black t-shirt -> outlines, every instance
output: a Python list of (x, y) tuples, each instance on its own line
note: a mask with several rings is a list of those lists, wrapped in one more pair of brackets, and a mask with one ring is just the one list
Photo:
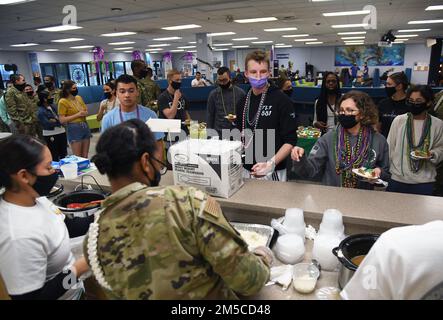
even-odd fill
[(381, 134), (387, 138), (390, 130), (391, 125), (393, 121), (396, 116), (401, 115), (407, 113), (406, 99), (396, 101), (391, 98), (385, 98), (379, 102), (378, 108), (379, 112), (379, 120), (381, 124)]
[[(157, 103), (159, 110), (159, 119), (167, 119), (163, 112), (163, 110), (171, 107), (174, 99), (174, 96), (169, 93), (167, 89), (159, 95)], [(178, 109), (176, 115), (174, 119), (178, 119), (182, 121), (181, 129), (188, 133), (188, 129), (184, 122), (186, 119), (186, 112), (189, 107), (189, 103), (187, 99), (182, 95), (179, 101)]]
[[(258, 119), (257, 129), (263, 129), (263, 138), (259, 135), (255, 134), (252, 141), (248, 146), (250, 136), (247, 135), (245, 140), (245, 155), (244, 162), (247, 156), (253, 151), (258, 152), (253, 154), (253, 164), (244, 164), (244, 168), (251, 170), (252, 166), (259, 162), (263, 162), (272, 158), (279, 150), (286, 143), (296, 146), (297, 138), (296, 132), (297, 128), (296, 117), (292, 101), (283, 93), (275, 87), (271, 86), (268, 90), (261, 112)], [(238, 102), (237, 109), (237, 115), (236, 126), (238, 130), (242, 131), (243, 125), (243, 114), (245, 107), (246, 96)], [(249, 111), (249, 118), (251, 122), (257, 113), (262, 95), (255, 96), (252, 92)], [(275, 129), (275, 150), (270, 149), (271, 154), (267, 154), (267, 135), (272, 133), (267, 131), (271, 129)], [(255, 141), (256, 137), (263, 141), (263, 150), (255, 150)], [(275, 170), (281, 170), (286, 168), (286, 161), (282, 161), (276, 166)], [(244, 121), (246, 129), (254, 130), (247, 121)]]

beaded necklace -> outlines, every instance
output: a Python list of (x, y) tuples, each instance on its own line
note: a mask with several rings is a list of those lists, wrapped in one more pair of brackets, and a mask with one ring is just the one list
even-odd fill
[[(266, 90), (262, 94), (258, 109), (252, 121), (249, 119), (250, 103), (252, 91), (252, 87), (248, 92), (245, 102), (245, 106), (243, 112), (242, 127), (242, 131), (241, 133), (243, 148), (246, 149), (249, 147), (252, 142), (256, 130), (258, 125), (260, 115), (263, 108), (264, 103), (268, 89), (269, 85), (267, 85)], [(246, 127), (247, 128), (246, 124), (248, 124), (249, 128), (253, 128), (253, 132), (247, 144), (246, 142), (245, 131)]]
[(352, 169), (361, 167), (362, 163), (368, 158), (369, 152), (368, 153), (370, 147), (373, 135), (371, 130), (369, 127), (365, 126), (360, 127), (355, 148), (352, 148), (349, 137), (350, 136), (340, 124), (335, 131), (334, 139), (336, 171), (337, 175), (341, 175), (341, 187), (356, 188), (358, 180), (355, 174), (352, 173)]
[[(224, 111), (225, 115), (227, 116), (228, 114), (226, 110), (226, 109), (223, 96), (223, 90), (224, 89), (220, 88), (220, 92), (222, 103), (222, 104)], [(236, 114), (236, 103), (235, 94), (235, 90), (234, 86), (232, 86), (233, 94), (233, 106), (234, 114)]]
[[(430, 138), (431, 126), (431, 118), (428, 113), (424, 122), (420, 139), (418, 144), (415, 146), (415, 135), (413, 121), (413, 116), (410, 112), (407, 115), (406, 129), (407, 141), (407, 153), (409, 160), (410, 167), (412, 172), (416, 173), (421, 169), (425, 162), (424, 160), (416, 160), (411, 158), (410, 155), (412, 151), (423, 151), (428, 152), (430, 147), (430, 143), (431, 137)], [(402, 152), (403, 155), (403, 149)]]

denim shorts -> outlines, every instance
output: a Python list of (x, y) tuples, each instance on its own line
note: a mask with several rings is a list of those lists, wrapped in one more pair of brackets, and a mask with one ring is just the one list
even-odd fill
[(91, 134), (88, 124), (85, 122), (81, 122), (83, 123), (68, 123), (66, 128), (68, 141), (70, 143), (83, 141), (82, 140), (90, 139), (92, 135)]

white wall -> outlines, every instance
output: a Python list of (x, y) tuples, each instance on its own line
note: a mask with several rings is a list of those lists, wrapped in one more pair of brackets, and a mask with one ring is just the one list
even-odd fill
[[(37, 52), (38, 63), (72, 63), (77, 62), (84, 63), (88, 62), (93, 61), (93, 53), (75, 52)], [(105, 53), (105, 60), (110, 61), (132, 61), (132, 55), (125, 53)]]
[[(18, 68), (18, 73), (23, 74), (27, 82), (32, 84), (33, 80), (31, 66), (29, 61), (27, 52), (17, 51), (0, 51), (0, 64), (16, 64)], [(8, 79), (2, 79), (5, 80), (10, 80)]]

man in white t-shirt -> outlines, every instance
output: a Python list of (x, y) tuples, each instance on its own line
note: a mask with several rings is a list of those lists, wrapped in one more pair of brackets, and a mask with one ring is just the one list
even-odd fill
[(411, 300), (422, 299), (443, 300), (443, 220), (438, 220), (423, 225), (394, 228), (382, 234), (365, 258), (354, 275), (347, 284), (341, 293), (342, 298), (352, 300)]
[(209, 85), (209, 83), (204, 79), (202, 77), (200, 72), (196, 72), (196, 76), (195, 79), (192, 80), (191, 85), (193, 87), (204, 87)]

